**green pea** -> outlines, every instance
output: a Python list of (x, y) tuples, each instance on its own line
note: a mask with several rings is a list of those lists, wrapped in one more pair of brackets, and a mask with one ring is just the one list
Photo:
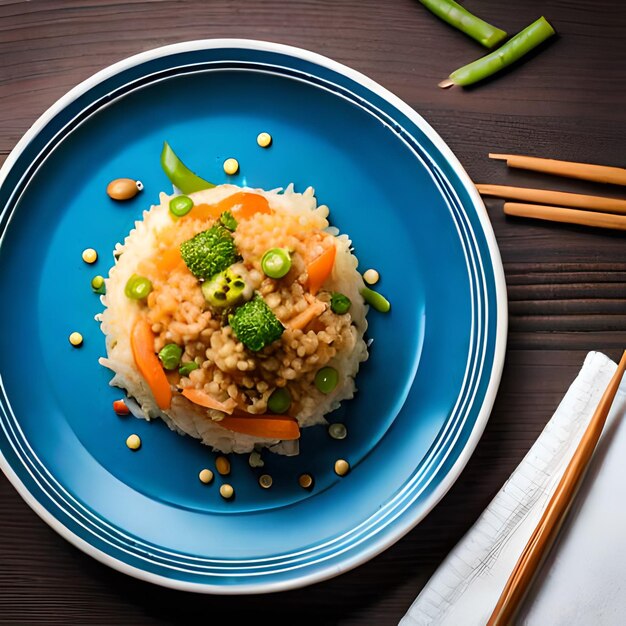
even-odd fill
[(278, 279), (284, 277), (290, 270), (292, 263), (288, 250), (281, 248), (273, 248), (267, 251), (266, 251), (262, 258), (261, 263), (263, 271), (268, 277)]
[(188, 376), (193, 371), (199, 368), (199, 365), (194, 361), (193, 361), (182, 364), (178, 371), (181, 376)]
[(193, 200), (187, 196), (183, 195), (175, 197), (171, 199), (169, 205), (169, 209), (172, 214), (177, 217), (181, 217), (185, 215), (190, 212), (194, 205)]
[(335, 368), (326, 366), (328, 367), (321, 368), (315, 375), (315, 385), (319, 391), (325, 394), (332, 392), (338, 384), (339, 375)]
[(366, 303), (373, 307), (376, 310), (383, 313), (387, 313), (390, 310), (391, 306), (388, 300), (383, 296), (379, 293), (369, 288), (365, 287), (360, 290), (360, 292)]
[(91, 281), (91, 287), (94, 292), (98, 294), (102, 295), (106, 294), (106, 288), (103, 277), (97, 274)]
[(351, 306), (351, 300), (346, 296), (338, 292), (334, 292), (331, 297), (331, 310), (335, 313), (341, 315), (346, 314), (349, 310)]
[(165, 345), (158, 354), (158, 356), (162, 363), (164, 368), (168, 370), (173, 370), (178, 367), (182, 354), (182, 348), (176, 344), (171, 343)]
[(152, 290), (152, 284), (150, 280), (144, 277), (134, 274), (128, 279), (125, 288), (125, 295), (131, 299), (141, 300), (146, 298)]
[(291, 407), (291, 397), (288, 391), (284, 388), (276, 388), (270, 396), (268, 400), (268, 410), (273, 413), (278, 414), (284, 413)]

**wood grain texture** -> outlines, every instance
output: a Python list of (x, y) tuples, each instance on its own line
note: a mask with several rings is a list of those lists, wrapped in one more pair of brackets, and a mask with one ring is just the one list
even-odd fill
[[(480, 46), (433, 17), (415, 0), (164, 0), (160, 1), (34, 0), (30, 2), (0, 0), (0, 163), (35, 119), (66, 91), (101, 68), (134, 53), (181, 40), (216, 37), (250, 37), (300, 46), (326, 55), (363, 72), (397, 94), (423, 115), (446, 140), (474, 180), (496, 184), (537, 187), (619, 197), (618, 188), (512, 170), (487, 158), (488, 151), (527, 154), (626, 167), (626, 4), (612, 0), (522, 0), (515, 2), (468, 0), (464, 4), (491, 22), (515, 33), (543, 13), (556, 26), (559, 36), (526, 61), (493, 80), (471, 89), (440, 90), (435, 85), (453, 69), (482, 54)], [(617, 358), (626, 344), (626, 240), (623, 234), (504, 217), (501, 200), (487, 199), (486, 204), (499, 244), (507, 276), (511, 316), (509, 344), (501, 388), (487, 429), (466, 469), (446, 497), (418, 527), (376, 559), (335, 579), (304, 590), (241, 598), (205, 597), (159, 589), (118, 574), (79, 552), (54, 533), (27, 507), (4, 477), (0, 479), (0, 624), (49, 624), (70, 623), (151, 625), (241, 619), (307, 624), (396, 624), (445, 555), (471, 525), (540, 433), (589, 350), (598, 349)]]

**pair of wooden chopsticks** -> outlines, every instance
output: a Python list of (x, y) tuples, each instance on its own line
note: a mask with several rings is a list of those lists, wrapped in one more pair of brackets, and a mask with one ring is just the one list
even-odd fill
[(536, 572), (555, 539), (568, 511), (585, 472), (602, 431), (615, 396), (626, 368), (626, 351), (625, 351), (614, 374), (605, 391), (548, 505), (516, 564), (505, 586), (486, 626), (504, 626), (511, 623), (522, 601), (528, 590)]
[[(525, 201), (523, 202), (504, 202), (504, 212), (509, 215), (612, 229), (626, 230), (626, 200), (545, 190), (483, 184), (476, 184), (480, 195), (499, 197), (509, 200)], [(626, 185), (626, 169), (621, 168), (516, 155), (498, 154), (489, 154), (490, 158), (498, 160), (505, 160), (508, 166), (518, 168), (591, 181), (620, 185)]]

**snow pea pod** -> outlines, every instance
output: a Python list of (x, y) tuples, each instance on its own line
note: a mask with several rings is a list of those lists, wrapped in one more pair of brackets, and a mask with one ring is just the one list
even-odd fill
[(424, 6), (441, 19), (474, 39), (487, 48), (490, 49), (501, 43), (507, 36), (506, 32), (486, 22), (469, 12), (463, 7), (453, 0), (419, 0)]
[(178, 188), (183, 194), (187, 194), (215, 187), (215, 185), (201, 178), (192, 172), (180, 159), (175, 153), (167, 142), (165, 141), (161, 155), (161, 165), (165, 173), (174, 186)]
[(541, 17), (519, 33), (497, 50), (477, 60), (454, 71), (448, 78), (440, 83), (440, 87), (445, 88), (454, 85), (466, 86), (480, 81), (494, 74), (513, 63), (550, 37), (556, 33), (545, 17)]

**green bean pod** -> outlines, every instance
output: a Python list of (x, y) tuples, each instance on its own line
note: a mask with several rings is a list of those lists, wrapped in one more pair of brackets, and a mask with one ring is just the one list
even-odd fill
[(183, 194), (187, 194), (214, 187), (215, 185), (199, 177), (190, 170), (184, 164), (175, 153), (167, 142), (165, 141), (161, 155), (161, 164), (162, 168), (169, 179)]
[(391, 305), (389, 301), (381, 294), (367, 287), (363, 287), (360, 292), (365, 302), (377, 311), (383, 313), (389, 312)]
[(419, 0), (424, 6), (441, 19), (479, 42), (480, 44), (489, 49), (493, 48), (502, 42), (507, 36), (506, 32), (484, 21), (471, 13), (456, 2), (452, 0)]
[(545, 18), (541, 17), (518, 34), (497, 50), (475, 61), (456, 70), (450, 75), (448, 80), (443, 81), (439, 86), (444, 88), (454, 85), (467, 86), (487, 78), (515, 62), (555, 33), (554, 29)]

